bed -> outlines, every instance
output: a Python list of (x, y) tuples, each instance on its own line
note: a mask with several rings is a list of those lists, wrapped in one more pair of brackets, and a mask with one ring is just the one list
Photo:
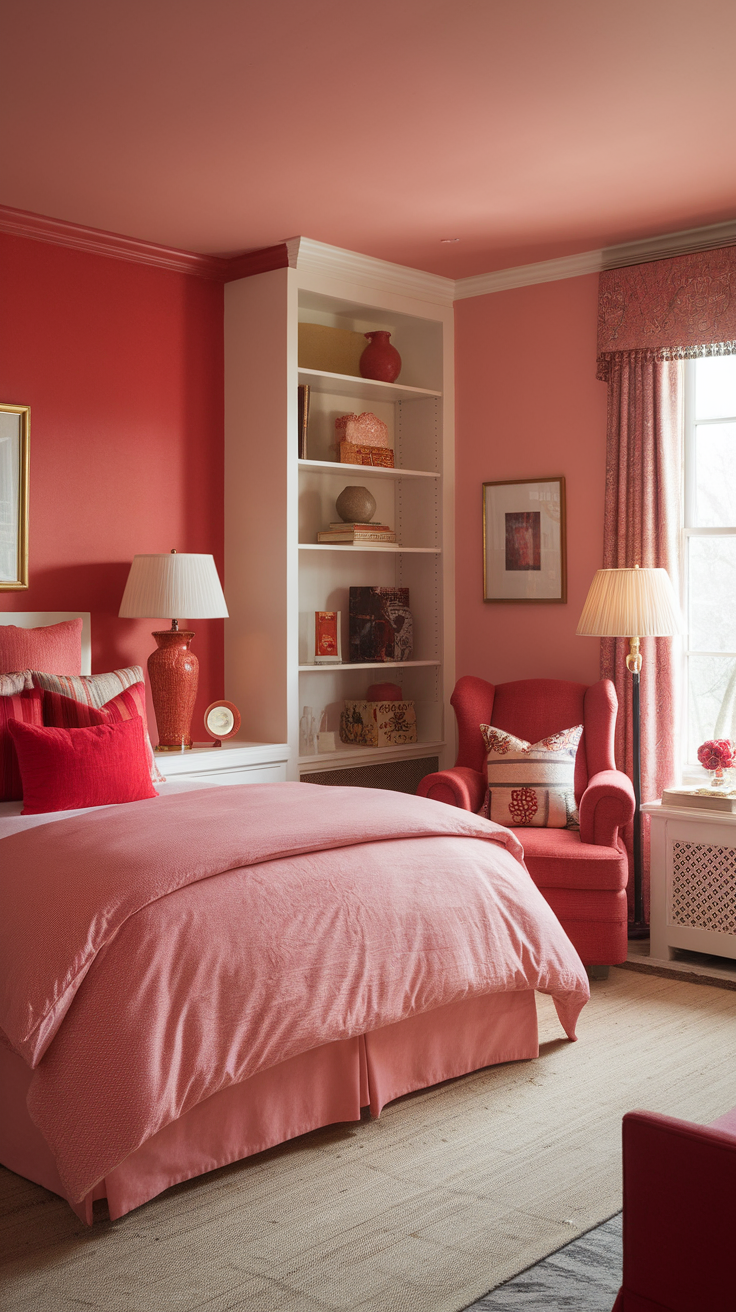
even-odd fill
[(290, 783), (220, 787), (159, 784), (159, 797), (116, 806), (22, 817), (14, 802), (0, 805), (0, 1163), (66, 1198), (82, 1220), (91, 1224), (93, 1201), (105, 1197), (113, 1220), (177, 1183), (327, 1124), (359, 1120), (365, 1106), (376, 1116), (386, 1103), (406, 1093), (499, 1062), (532, 1058), (538, 1054), (534, 990), (550, 993), (569, 1039), (588, 994), (587, 977), (574, 949), (524, 869), (520, 845), (512, 832), (442, 804), (395, 793)]

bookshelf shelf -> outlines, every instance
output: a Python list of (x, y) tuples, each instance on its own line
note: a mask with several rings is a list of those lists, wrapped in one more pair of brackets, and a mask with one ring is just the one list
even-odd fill
[(372, 670), (380, 671), (386, 669), (397, 668), (401, 669), (406, 668), (439, 667), (441, 663), (438, 659), (428, 660), (342, 663), (326, 664), (303, 664), (298, 667), (300, 673), (331, 673), (343, 671)]
[(408, 759), (440, 753), (445, 746), (444, 741), (423, 741), (417, 743), (375, 748), (362, 746), (354, 747), (343, 744), (333, 752), (299, 757), (299, 766), (307, 771), (316, 767), (331, 768), (362, 764), (367, 764), (398, 759)]
[(363, 396), (366, 401), (407, 401), (431, 398), (441, 399), (442, 393), (434, 390), (416, 387), (408, 387), (398, 383), (386, 383), (350, 375), (344, 375), (309, 369), (298, 368), (299, 385), (309, 385), (312, 391), (340, 396)]
[(319, 474), (338, 475), (348, 479), (358, 475), (362, 478), (394, 479), (437, 479), (441, 477), (439, 471), (431, 471), (346, 464), (334, 461), (300, 460), (298, 464), (300, 472)]
[(299, 543), (298, 550), (303, 551), (310, 551), (352, 553), (376, 552), (384, 554), (392, 553), (405, 554), (441, 554), (441, 549), (432, 547), (404, 547), (398, 544), (388, 544), (322, 543)]

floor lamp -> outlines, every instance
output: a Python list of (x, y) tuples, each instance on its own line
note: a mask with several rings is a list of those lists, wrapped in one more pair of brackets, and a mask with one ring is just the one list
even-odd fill
[(682, 631), (679, 608), (668, 573), (662, 568), (598, 569), (593, 580), (578, 625), (577, 634), (581, 636), (610, 637), (628, 637), (629, 653), (625, 660), (632, 677), (633, 748), (633, 785), (635, 797), (633, 844), (634, 870), (634, 922), (629, 927), (629, 938), (642, 938), (648, 935), (643, 906), (641, 822), (640, 674), (642, 666), (640, 639), (645, 636), (674, 636)]

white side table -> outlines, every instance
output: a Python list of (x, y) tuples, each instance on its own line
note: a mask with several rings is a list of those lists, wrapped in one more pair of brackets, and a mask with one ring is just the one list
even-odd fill
[(675, 947), (736, 959), (736, 814), (664, 805), (657, 802), (644, 804), (641, 809), (651, 817), (650, 956), (662, 960), (669, 960)]
[(226, 740), (219, 748), (204, 746), (181, 752), (154, 752), (156, 763), (167, 780), (186, 779), (207, 781), (214, 785), (283, 782), (287, 777), (288, 744), (268, 744)]

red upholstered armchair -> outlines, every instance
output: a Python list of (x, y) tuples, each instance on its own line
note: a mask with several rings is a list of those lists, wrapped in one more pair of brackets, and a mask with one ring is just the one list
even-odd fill
[(575, 793), (580, 815), (580, 831), (524, 827), (514, 831), (523, 843), (528, 871), (555, 913), (586, 965), (612, 965), (627, 959), (627, 897), (628, 863), (620, 831), (633, 817), (634, 797), (631, 781), (615, 767), (613, 742), (618, 702), (613, 684), (607, 679), (590, 686), (561, 680), (537, 679), (515, 681), (495, 686), (473, 675), (459, 679), (451, 699), (458, 721), (459, 747), (455, 768), (427, 775), (418, 787), (418, 794), (475, 812), (483, 805), (487, 784), (486, 751), (479, 726), (483, 722), (532, 742), (581, 723), (585, 726), (575, 760)]
[(736, 1107), (708, 1127), (646, 1112), (631, 1112), (623, 1118), (623, 1283), (612, 1312), (732, 1312), (736, 1304), (736, 1289), (734, 1281), (734, 1234), (736, 1227)]

